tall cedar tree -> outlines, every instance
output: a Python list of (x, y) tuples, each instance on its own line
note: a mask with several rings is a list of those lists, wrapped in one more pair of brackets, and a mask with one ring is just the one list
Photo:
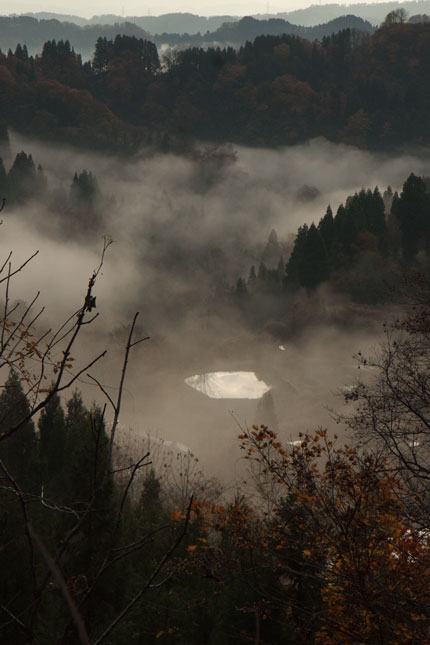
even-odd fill
[(8, 185), (9, 199), (13, 202), (22, 203), (43, 193), (46, 183), (41, 166), (40, 165), (37, 171), (31, 154), (28, 155), (23, 151), (17, 154), (13, 164), (8, 174)]
[(396, 212), (399, 222), (403, 238), (403, 253), (406, 261), (411, 261), (417, 254), (419, 247), (419, 243), (422, 239), (426, 240), (429, 234), (430, 206), (430, 198), (426, 191), (426, 186), (422, 178), (416, 176), (412, 173), (404, 183), (402, 192), (396, 208)]
[[(26, 519), (36, 511), (37, 498), (32, 495), (39, 495), (36, 435), (32, 421), (28, 421), (6, 440), (0, 442), (0, 458), (7, 471), (13, 479), (13, 484), (2, 468), (0, 475), (0, 567), (2, 574), (2, 583), (0, 587), (0, 606), (7, 607), (25, 623), (30, 613), (34, 587), (34, 561), (29, 552), (26, 531)], [(18, 375), (15, 371), (11, 370), (0, 398), (0, 432), (6, 432), (17, 426), (26, 418), (30, 409)], [(28, 643), (27, 635), (20, 627), (17, 631), (15, 622), (9, 620), (8, 612), (1, 612), (1, 641), (5, 643)], [(23, 513), (24, 506), (26, 510), (26, 518)], [(21, 491), (15, 489), (16, 484)]]
[[(7, 440), (0, 443), (0, 456), (5, 466), (18, 485), (28, 492), (36, 487), (38, 483), (37, 466), (37, 441), (33, 422), (28, 420), (19, 427)], [(30, 408), (17, 372), (12, 369), (5, 384), (0, 399), (0, 432), (6, 432), (20, 425), (29, 414)]]
[(55, 394), (50, 400), (45, 408), (42, 410), (38, 425), (39, 433), (40, 457), (43, 481), (45, 489), (45, 494), (49, 497), (54, 497), (61, 496), (64, 483), (63, 477), (65, 462), (66, 432), (66, 425), (64, 412), (62, 408), (59, 395)]

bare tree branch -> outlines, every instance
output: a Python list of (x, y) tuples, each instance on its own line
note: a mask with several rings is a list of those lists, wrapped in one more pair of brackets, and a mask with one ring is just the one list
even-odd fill
[[(39, 254), (39, 251), (37, 250), (15, 270), (11, 272), (6, 276), (4, 278), (0, 278), (0, 284), (14, 276), (21, 271), (22, 271), (25, 266), (35, 257)], [(10, 253), (9, 258), (12, 257)]]

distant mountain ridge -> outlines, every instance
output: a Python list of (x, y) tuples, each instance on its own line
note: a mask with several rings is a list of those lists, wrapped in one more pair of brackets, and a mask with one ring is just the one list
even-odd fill
[(45, 20), (38, 20), (29, 16), (9, 17), (0, 16), (0, 48), (4, 53), (10, 49), (15, 50), (17, 44), (26, 45), (30, 54), (40, 53), (45, 42), (49, 40), (68, 40), (76, 52), (80, 53), (84, 58), (88, 59), (92, 57), (96, 41), (101, 36), (112, 40), (117, 35), (135, 36), (137, 38), (150, 39), (150, 34), (134, 24), (127, 22), (115, 25), (92, 25), (80, 26), (74, 23), (62, 22), (53, 19)]
[[(313, 5), (305, 9), (300, 9), (289, 12), (280, 13), (273, 17), (279, 17), (304, 26), (311, 26), (321, 22), (326, 22), (340, 16), (346, 9), (348, 14), (352, 14), (370, 22), (375, 25), (379, 25), (385, 18), (389, 12), (402, 8), (407, 12), (408, 16), (419, 14), (426, 14), (430, 13), (430, 0), (405, 1), (403, 2), (391, 2), (361, 3), (345, 5), (337, 4)], [(262, 15), (254, 17), (260, 18), (266, 17)]]
[(0, 17), (0, 47), (2, 51), (15, 50), (17, 44), (26, 45), (30, 54), (40, 53), (44, 43), (48, 40), (68, 40), (73, 48), (86, 59), (92, 58), (96, 42), (99, 37), (113, 39), (117, 35), (133, 36), (150, 40), (160, 47), (164, 45), (177, 48), (200, 47), (215, 45), (238, 47), (262, 35), (277, 36), (285, 34), (298, 36), (312, 41), (321, 39), (348, 28), (372, 34), (375, 28), (369, 23), (355, 16), (350, 15), (337, 18), (325, 24), (312, 27), (297, 26), (281, 19), (257, 20), (251, 17), (245, 17), (237, 21), (223, 23), (219, 28), (212, 32), (194, 34), (166, 33), (152, 35), (134, 23), (125, 22), (108, 25), (88, 24), (84, 26), (52, 19), (37, 19), (29, 16), (7, 17)]
[(325, 24), (318, 25), (313, 27), (305, 27), (293, 24), (285, 20), (278, 18), (271, 18), (267, 20), (258, 20), (252, 17), (245, 17), (237, 22), (225, 24), (216, 31), (212, 36), (216, 41), (242, 45), (247, 41), (251, 41), (261, 35), (271, 35), (276, 36), (285, 34), (292, 35), (296, 35), (309, 40), (319, 40), (324, 37), (348, 28), (371, 33), (375, 30), (371, 23), (353, 15), (346, 15), (332, 20)]
[(120, 24), (125, 22), (134, 24), (153, 35), (159, 33), (177, 33), (181, 34), (186, 33), (192, 34), (200, 32), (213, 31), (217, 29), (226, 22), (231, 22), (240, 20), (241, 16), (223, 15), (209, 17), (201, 16), (190, 13), (169, 13), (158, 16), (123, 16), (111, 14), (96, 15), (89, 19), (84, 18), (72, 15), (51, 13), (48, 12), (24, 13), (23, 15), (41, 20), (48, 20), (55, 19), (64, 22), (72, 22), (80, 26), (101, 25), (111, 25)]
[[(189, 13), (169, 13), (158, 16), (125, 16), (111, 14), (97, 15), (89, 19), (73, 15), (46, 12), (28, 13), (23, 15), (44, 20), (55, 19), (64, 22), (70, 22), (83, 26), (99, 24), (112, 25), (126, 22), (135, 24), (152, 35), (164, 33), (191, 34), (213, 31), (221, 27), (224, 23), (239, 22), (243, 16), (221, 15), (207, 17)], [(307, 8), (273, 14), (253, 14), (252, 17), (258, 20), (282, 19), (299, 26), (309, 27), (318, 25), (346, 15), (353, 15), (368, 21), (374, 25), (380, 24), (389, 12), (401, 8), (405, 9), (409, 16), (430, 13), (430, 0), (409, 0), (405, 2), (387, 2), (359, 3), (346, 5), (337, 3), (312, 5)]]

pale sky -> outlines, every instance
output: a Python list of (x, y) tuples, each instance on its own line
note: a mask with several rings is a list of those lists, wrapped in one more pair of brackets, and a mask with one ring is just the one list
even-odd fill
[[(94, 15), (111, 14), (130, 16), (160, 15), (171, 12), (188, 12), (203, 16), (216, 15), (235, 15), (239, 16), (263, 13), (271, 13), (286, 12), (301, 8), (305, 8), (312, 4), (322, 4), (318, 1), (300, 0), (203, 0), (151, 0), (75, 0), (72, 4), (61, 0), (0, 0), (0, 15), (6, 15), (13, 13), (37, 12), (44, 11), (67, 14), (71, 14), (89, 18)], [(351, 4), (347, 0), (338, 4)]]

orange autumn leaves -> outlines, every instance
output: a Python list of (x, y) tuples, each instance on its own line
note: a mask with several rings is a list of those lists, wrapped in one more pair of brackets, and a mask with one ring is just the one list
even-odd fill
[(353, 643), (395, 645), (399, 643), (429, 643), (430, 611), (430, 532), (416, 528), (409, 517), (406, 499), (400, 483), (383, 458), (363, 453), (349, 446), (337, 447), (336, 440), (331, 441), (324, 430), (303, 437), (301, 445), (283, 446), (274, 433), (263, 425), (241, 434), (241, 445), (247, 458), (257, 461), (265, 475), (273, 478), (281, 488), (284, 508), (294, 509), (294, 519), (278, 510), (272, 517), (262, 517), (258, 511), (237, 500), (227, 507), (196, 503), (193, 511), (200, 533), (186, 549), (196, 564), (205, 553), (211, 552), (211, 567), (217, 579), (222, 579), (225, 567), (240, 569), (245, 552), (252, 552), (257, 563), (253, 572), (255, 579), (269, 567), (282, 587), (286, 616), (298, 609), (290, 606), (294, 575), (314, 584), (319, 597), (314, 606), (316, 614), (315, 642), (321, 645), (339, 645)]
[(243, 434), (241, 438), (248, 458), (260, 460), (270, 474), (285, 486), (285, 493), (294, 496), (305, 518), (304, 528), (312, 533), (302, 554), (305, 558), (316, 558), (324, 563), (316, 574), (321, 578), (321, 624), (315, 642), (325, 645), (359, 642), (364, 643), (428, 643), (430, 619), (430, 532), (416, 530), (406, 518), (404, 495), (400, 501), (401, 485), (383, 458), (364, 454), (349, 446), (337, 447), (321, 429), (313, 436), (305, 435), (301, 444), (290, 449), (283, 448), (274, 433), (262, 426)]

